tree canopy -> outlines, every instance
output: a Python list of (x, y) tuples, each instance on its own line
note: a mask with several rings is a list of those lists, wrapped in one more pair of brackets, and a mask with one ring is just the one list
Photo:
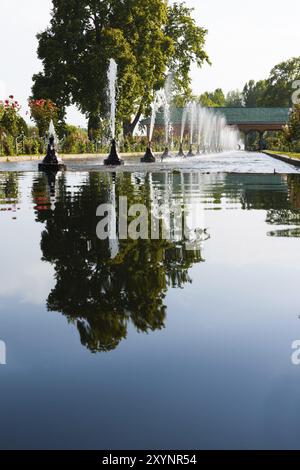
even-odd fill
[(167, 0), (81, 0), (53, 0), (53, 6), (51, 24), (46, 30), (38, 35), (38, 56), (43, 62), (43, 71), (33, 76), (33, 99), (52, 99), (61, 109), (62, 120), (66, 107), (73, 103), (89, 118), (90, 127), (100, 124), (107, 114), (107, 75), (109, 59), (114, 58), (118, 64), (118, 122), (123, 125), (125, 134), (132, 134), (142, 114), (148, 111), (155, 91), (162, 87), (169, 72), (173, 74), (176, 93), (190, 93), (190, 80), (189, 73), (192, 62), (196, 62), (200, 66), (209, 59), (204, 49), (206, 30), (198, 26), (192, 16), (192, 10), (183, 3), (169, 4)]
[(201, 95), (199, 99), (203, 106), (225, 106), (229, 107), (233, 106), (258, 107), (292, 107), (292, 96), (299, 87), (296, 82), (300, 80), (300, 57), (295, 57), (278, 64), (272, 69), (268, 78), (259, 81), (249, 80), (245, 85), (242, 91), (236, 90), (229, 91), (225, 99), (223, 89), (218, 89), (213, 92), (206, 92)]
[(250, 81), (246, 83), (243, 89), (242, 96), (243, 94), (243, 102), (245, 107), (256, 107), (263, 106), (264, 100), (264, 95), (266, 91), (266, 80), (261, 80), (257, 82), (253, 81), (255, 80), (250, 80)]
[(242, 93), (238, 90), (233, 90), (229, 92), (228, 93), (226, 97), (226, 106), (229, 107), (239, 107), (243, 106), (243, 98)]
[(264, 106), (284, 107), (288, 107), (292, 105), (292, 96), (294, 92), (293, 84), (296, 80), (300, 80), (300, 57), (296, 57), (288, 60), (277, 65), (272, 69), (269, 77), (266, 82), (266, 89), (263, 98)]
[(221, 107), (225, 106), (225, 102), (226, 102), (224, 93), (223, 93), (222, 89), (219, 88), (212, 92), (207, 92), (203, 93), (200, 97), (199, 100), (202, 106), (207, 107)]
[(294, 106), (294, 108), (292, 113), (290, 117), (289, 123), (287, 125), (284, 129), (284, 134), (288, 142), (293, 143), (297, 143), (297, 144), (299, 148), (300, 138), (300, 106), (299, 104)]

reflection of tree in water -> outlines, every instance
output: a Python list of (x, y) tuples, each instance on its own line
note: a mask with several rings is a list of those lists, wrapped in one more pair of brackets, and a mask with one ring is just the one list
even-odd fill
[(299, 211), (292, 209), (283, 209), (277, 210), (275, 209), (267, 212), (267, 223), (273, 225), (299, 225), (300, 223), (300, 211)]
[(287, 180), (287, 182), (289, 190), (289, 196), (291, 203), (292, 207), (300, 211), (300, 175), (288, 175)]
[[(209, 194), (210, 198), (216, 202), (221, 203), (222, 197), (241, 205), (241, 208), (245, 210), (262, 210), (267, 211), (266, 223), (275, 226), (300, 226), (300, 175), (294, 174), (289, 175), (257, 174), (242, 175), (238, 174), (228, 174), (224, 178), (213, 185)], [(300, 237), (300, 227), (271, 230), (268, 235), (274, 237)]]
[(251, 174), (229, 173), (221, 175), (217, 174), (212, 174), (206, 179), (202, 179), (201, 183), (201, 192), (206, 198), (207, 203), (216, 205), (218, 209), (222, 209), (222, 203), (225, 201), (231, 204), (235, 204), (243, 210), (258, 210), (285, 209), (290, 207), (289, 197), (287, 184), (285, 179), (282, 175), (276, 174)]
[(15, 220), (17, 219), (17, 210), (18, 210), (17, 206), (19, 199), (19, 188), (18, 173), (14, 172), (0, 172), (0, 212), (10, 212), (12, 215), (12, 219)]
[(278, 209), (287, 209), (289, 205), (287, 186), (285, 181), (281, 175), (265, 174), (249, 174), (247, 175), (226, 175), (226, 181), (227, 191), (231, 200), (233, 199), (233, 195), (235, 194), (235, 200), (241, 204), (242, 209), (249, 210), (270, 210), (275, 208)]
[[(85, 184), (78, 188), (76, 194), (70, 194), (64, 176), (58, 179), (56, 185), (56, 199), (51, 211), (49, 204), (50, 196), (45, 176), (41, 176), (36, 179), (33, 186), (33, 197), (37, 205), (37, 221), (45, 223), (45, 229), (42, 234), (41, 247), (44, 260), (51, 263), (55, 266), (56, 285), (48, 297), (47, 305), (49, 310), (58, 311), (66, 315), (69, 321), (76, 323), (83, 344), (93, 352), (113, 350), (126, 337), (128, 325), (130, 321), (140, 333), (162, 329), (165, 325), (166, 311), (164, 300), (168, 287), (181, 287), (190, 280), (188, 271), (194, 263), (203, 262), (200, 251), (186, 251), (183, 244), (175, 244), (162, 240), (119, 240), (118, 255), (112, 260), (108, 240), (102, 241), (96, 237), (96, 227), (99, 220), (96, 216), (96, 210), (99, 205), (110, 201), (112, 181), (110, 176), (96, 173), (90, 173)], [(134, 183), (131, 175), (124, 174), (116, 178), (116, 199), (121, 195), (127, 195), (129, 204), (142, 202), (150, 203), (149, 184), (139, 185)]]
[[(268, 211), (267, 216), (267, 223), (271, 225), (284, 226), (300, 226), (300, 175), (287, 175), (287, 208), (275, 208)], [(274, 230), (269, 232), (268, 235), (275, 237), (300, 237), (300, 227), (295, 228), (289, 228)]]
[(7, 204), (7, 201), (13, 202), (17, 202), (19, 196), (18, 179), (18, 174), (14, 172), (0, 172), (0, 204)]

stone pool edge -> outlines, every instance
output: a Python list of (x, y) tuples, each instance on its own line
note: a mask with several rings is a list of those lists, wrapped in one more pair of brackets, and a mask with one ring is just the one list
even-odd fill
[(297, 167), (300, 167), (300, 159), (296, 159), (291, 157), (286, 156), (286, 155), (270, 153), (266, 151), (263, 151), (264, 154), (268, 156), (272, 157), (276, 159)]

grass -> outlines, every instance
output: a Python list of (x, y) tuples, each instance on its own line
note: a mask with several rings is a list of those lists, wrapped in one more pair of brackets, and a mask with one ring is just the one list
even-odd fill
[(287, 156), (291, 158), (293, 158), (300, 159), (300, 153), (287, 152), (278, 150), (279, 151), (267, 150), (267, 152), (275, 154)]

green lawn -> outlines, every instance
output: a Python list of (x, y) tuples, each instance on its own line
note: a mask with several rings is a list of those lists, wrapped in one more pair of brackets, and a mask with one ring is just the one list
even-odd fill
[(294, 158), (300, 159), (300, 153), (287, 152), (281, 151), (278, 150), (278, 151), (267, 150), (267, 152), (280, 155), (285, 155), (289, 157)]

